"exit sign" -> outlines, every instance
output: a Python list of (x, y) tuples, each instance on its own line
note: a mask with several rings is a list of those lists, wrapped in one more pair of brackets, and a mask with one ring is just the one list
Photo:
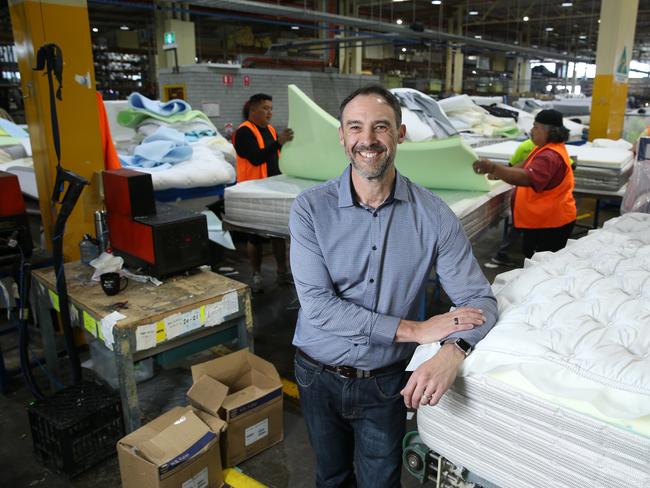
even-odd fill
[(168, 50), (177, 48), (177, 46), (175, 40), (175, 32), (171, 31), (169, 31), (164, 33), (163, 40), (163, 48), (164, 50)]

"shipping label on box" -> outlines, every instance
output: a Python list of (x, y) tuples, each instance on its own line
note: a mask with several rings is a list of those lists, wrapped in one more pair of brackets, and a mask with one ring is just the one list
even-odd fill
[(267, 436), (269, 432), (269, 425), (268, 418), (266, 418), (261, 421), (245, 429), (245, 434), (244, 443), (246, 447), (255, 442)]

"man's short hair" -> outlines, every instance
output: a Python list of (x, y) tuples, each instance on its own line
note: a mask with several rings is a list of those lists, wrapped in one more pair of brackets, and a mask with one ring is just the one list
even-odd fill
[(380, 85), (374, 84), (372, 85), (368, 85), (357, 89), (344, 99), (339, 108), (339, 122), (342, 123), (342, 118), (344, 109), (350, 101), (358, 96), (365, 95), (379, 95), (389, 104), (395, 113), (396, 127), (399, 128), (402, 123), (402, 115), (400, 103), (396, 97), (388, 90)]
[(262, 102), (267, 100), (272, 101), (273, 99), (271, 95), (266, 94), (262, 93), (258, 93), (251, 96), (248, 101), (249, 102), (249, 106), (252, 107)]
[(244, 119), (248, 119), (251, 108), (255, 108), (258, 104), (264, 101), (268, 100), (272, 101), (272, 96), (267, 94), (262, 93), (258, 93), (251, 96), (248, 100), (244, 105), (242, 110), (242, 114)]

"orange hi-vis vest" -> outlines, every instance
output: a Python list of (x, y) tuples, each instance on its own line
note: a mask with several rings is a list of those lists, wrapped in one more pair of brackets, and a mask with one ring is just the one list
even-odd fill
[[(257, 166), (253, 165), (250, 161), (238, 155), (237, 156), (236, 160), (237, 168), (237, 181), (238, 183), (249, 180), (262, 179), (267, 177), (268, 175), (266, 162)], [(238, 128), (246, 127), (250, 129), (255, 136), (260, 149), (264, 149), (265, 147), (264, 141), (261, 133), (255, 124), (249, 121), (244, 121)], [(277, 134), (274, 128), (269, 124), (267, 127), (276, 142), (277, 140)], [(235, 142), (236, 131), (233, 135), (233, 146)]]
[(571, 167), (572, 163), (564, 144), (560, 143), (550, 143), (540, 147), (536, 147), (529, 156), (523, 166), (524, 170), (529, 167), (537, 154), (544, 150), (549, 149), (554, 151), (561, 156), (567, 167), (564, 178), (559, 185), (551, 189), (536, 193), (532, 187), (516, 186), (513, 208), (514, 212), (514, 227), (528, 229), (551, 228), (558, 228), (576, 220), (577, 213), (575, 200), (573, 196), (574, 182), (573, 172)]

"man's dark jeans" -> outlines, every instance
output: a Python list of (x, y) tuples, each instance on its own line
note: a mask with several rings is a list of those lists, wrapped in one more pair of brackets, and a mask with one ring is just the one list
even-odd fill
[(299, 388), (302, 410), (307, 426), (311, 444), (316, 456), (316, 485), (320, 488), (356, 487), (365, 488), (392, 488), (400, 486), (402, 459), (402, 440), (405, 434), (406, 409), (400, 392), (407, 382), (407, 374), (401, 371), (364, 379), (349, 379), (325, 370), (298, 355), (295, 360), (295, 377)]

